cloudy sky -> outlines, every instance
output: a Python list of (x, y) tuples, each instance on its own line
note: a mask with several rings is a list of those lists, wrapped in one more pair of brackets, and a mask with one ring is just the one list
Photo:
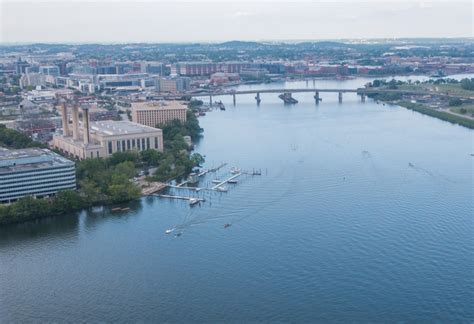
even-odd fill
[(372, 0), (338, 0), (334, 1), (302, 0), (272, 1), (268, 0), (172, 1), (161, 0), (149, 1), (72, 0), (52, 1), (30, 0), (0, 0), (0, 43), (33, 42), (171, 42), (249, 40), (302, 40), (364, 38), (429, 37), (473, 37), (473, 1), (431, 1), (409, 0), (402, 1)]

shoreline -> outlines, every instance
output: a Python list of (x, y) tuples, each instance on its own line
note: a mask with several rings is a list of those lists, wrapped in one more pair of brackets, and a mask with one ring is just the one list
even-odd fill
[(456, 114), (442, 111), (433, 109), (426, 106), (418, 103), (414, 103), (407, 101), (403, 101), (395, 102), (379, 100), (386, 103), (400, 106), (410, 110), (415, 111), (421, 114), (436, 118), (453, 124), (465, 127), (469, 129), (474, 129), (474, 120), (463, 117)]

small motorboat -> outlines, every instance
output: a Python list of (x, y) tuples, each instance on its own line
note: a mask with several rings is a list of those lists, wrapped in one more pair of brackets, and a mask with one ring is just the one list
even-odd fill
[(229, 190), (224, 186), (220, 186), (222, 187), (218, 187), (217, 186), (216, 191), (221, 192), (226, 192)]
[(409, 167), (414, 167), (414, 166), (410, 161), (408, 164)]
[(237, 174), (241, 172), (240, 168), (234, 167), (232, 169), (231, 167), (230, 173), (233, 174)]
[(183, 234), (180, 232), (178, 233), (177, 234), (176, 232), (175, 237), (179, 237)]
[(217, 179), (215, 179), (211, 181), (213, 182), (211, 183), (219, 184), (217, 183), (221, 183), (221, 180)]
[(165, 232), (165, 234), (169, 234), (173, 232), (175, 229), (174, 228), (172, 229), (167, 229)]
[(199, 199), (197, 198), (190, 198), (189, 201), (189, 205), (191, 206), (195, 205), (199, 203)]
[(233, 224), (227, 223), (225, 225), (224, 223), (224, 228), (227, 228), (231, 226)]
[(232, 179), (233, 180), (229, 180), (228, 183), (231, 184), (237, 184), (238, 182), (238, 180)]

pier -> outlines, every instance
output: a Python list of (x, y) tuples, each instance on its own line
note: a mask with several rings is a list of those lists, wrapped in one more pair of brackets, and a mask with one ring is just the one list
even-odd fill
[(242, 175), (242, 173), (240, 172), (236, 174), (221, 182), (217, 184), (210, 189), (214, 190), (218, 190), (216, 189), (218, 188), (232, 180)]
[(168, 186), (167, 184), (159, 182), (152, 182), (147, 186), (142, 187), (142, 195), (148, 196), (146, 195), (151, 195), (164, 189)]
[(161, 198), (166, 198), (178, 200), (186, 200), (190, 202), (190, 203), (205, 202), (205, 198), (190, 197), (174, 195), (158, 194), (153, 194)]

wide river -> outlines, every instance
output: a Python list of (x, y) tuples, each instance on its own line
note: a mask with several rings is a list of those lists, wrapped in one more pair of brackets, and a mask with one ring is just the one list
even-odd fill
[[(241, 322), (253, 321), (318, 322), (473, 322), (474, 315), (473, 131), (396, 106), (378, 104), (371, 100), (361, 103), (356, 94), (344, 94), (343, 103), (339, 104), (335, 93), (322, 94), (323, 101), (317, 107), (311, 93), (294, 94), (300, 103), (292, 106), (284, 105), (276, 94), (264, 94), (258, 107), (252, 95), (237, 97), (237, 106), (233, 106), (231, 97), (221, 98), (228, 109), (212, 111), (199, 120), (205, 131), (195, 150), (205, 155), (207, 169), (227, 161), (227, 166), (202, 178), (199, 187), (212, 187), (211, 179), (230, 177), (229, 168), (235, 166), (247, 171), (261, 168), (262, 176), (241, 175), (237, 184), (228, 184), (228, 192), (174, 190), (169, 193), (203, 197), (207, 201), (191, 208), (186, 201), (149, 197), (129, 205), (130, 210), (125, 212), (89, 211), (0, 229), (0, 322), (94, 322), (98, 321)], [(243, 86), (239, 89), (281, 87), (355, 88), (369, 81), (363, 78), (346, 81), (323, 80), (282, 84)], [(174, 227), (173, 234), (164, 233)]]

